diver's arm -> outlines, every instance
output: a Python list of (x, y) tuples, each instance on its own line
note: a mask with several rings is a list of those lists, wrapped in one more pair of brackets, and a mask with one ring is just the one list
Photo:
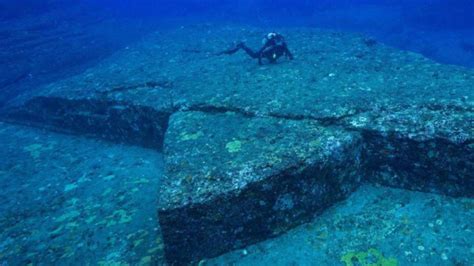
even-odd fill
[(266, 50), (268, 46), (267, 44), (269, 43), (265, 43), (265, 44), (260, 50), (259, 49), (257, 53), (258, 59), (258, 64), (261, 65), (262, 65), (262, 61), (263, 53), (265, 50), (265, 48)]
[(289, 50), (285, 42), (284, 47), (285, 51), (284, 51), (286, 56), (291, 60), (293, 60), (293, 58), (294, 58), (292, 54)]
[(294, 58), (292, 54), (289, 50), (290, 49), (286, 48), (285, 51), (287, 57), (291, 60), (295, 59)]

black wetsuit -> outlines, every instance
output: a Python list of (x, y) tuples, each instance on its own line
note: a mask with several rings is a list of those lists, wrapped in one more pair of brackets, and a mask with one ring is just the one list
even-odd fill
[(284, 55), (291, 60), (293, 59), (293, 56), (289, 50), (286, 43), (284, 39), (280, 34), (276, 34), (275, 36), (269, 39), (266, 39), (264, 44), (262, 48), (256, 52), (254, 51), (243, 43), (240, 43), (234, 48), (218, 53), (218, 55), (225, 54), (235, 54), (238, 50), (243, 49), (249, 56), (253, 58), (258, 59), (258, 62), (261, 66), (262, 62), (262, 58), (266, 58), (270, 63), (276, 63), (277, 59)]

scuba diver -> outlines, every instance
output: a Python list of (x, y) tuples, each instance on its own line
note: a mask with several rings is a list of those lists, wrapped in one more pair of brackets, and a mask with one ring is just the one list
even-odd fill
[(270, 63), (276, 63), (277, 59), (284, 55), (291, 60), (293, 59), (293, 56), (289, 50), (286, 43), (284, 38), (281, 34), (272, 32), (267, 34), (263, 40), (263, 47), (256, 52), (250, 48), (246, 46), (243, 42), (239, 42), (235, 47), (216, 54), (221, 55), (225, 54), (230, 55), (235, 53), (241, 49), (243, 49), (251, 58), (258, 59), (259, 65), (262, 65), (262, 58), (266, 58)]

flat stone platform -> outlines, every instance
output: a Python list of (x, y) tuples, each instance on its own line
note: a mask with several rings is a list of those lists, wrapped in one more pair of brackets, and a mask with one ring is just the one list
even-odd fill
[(366, 181), (401, 188), (468, 197), (474, 197), (474, 71), (458, 67), (438, 64), (419, 55), (390, 48), (368, 37), (310, 29), (280, 29), (296, 57), (293, 61), (281, 60), (278, 64), (260, 66), (242, 53), (234, 56), (215, 56), (218, 51), (228, 48), (232, 41), (247, 39), (250, 46), (257, 48), (265, 31), (258, 29), (202, 25), (154, 33), (146, 40), (116, 54), (80, 75), (57, 82), (19, 97), (9, 103), (2, 111), (3, 120), (164, 150), (166, 173), (159, 195), (158, 214), (164, 237), (166, 257), (170, 263), (179, 264), (194, 262), (274, 236), (306, 221), (332, 204), (344, 198), (362, 182)]

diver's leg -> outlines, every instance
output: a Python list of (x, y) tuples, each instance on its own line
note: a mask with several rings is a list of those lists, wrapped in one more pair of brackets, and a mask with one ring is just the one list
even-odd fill
[(243, 49), (250, 57), (255, 59), (258, 58), (259, 58), (259, 53), (254, 52), (251, 48), (247, 47), (244, 43), (241, 43), (237, 46)]
[(236, 47), (223, 51), (220, 52), (215, 55), (222, 55), (224, 54), (231, 55), (235, 53), (239, 50), (240, 50), (241, 47), (237, 46)]

